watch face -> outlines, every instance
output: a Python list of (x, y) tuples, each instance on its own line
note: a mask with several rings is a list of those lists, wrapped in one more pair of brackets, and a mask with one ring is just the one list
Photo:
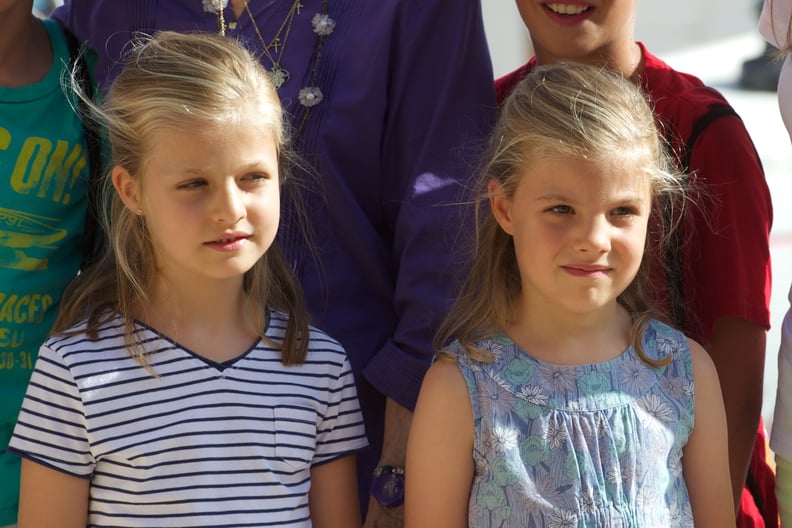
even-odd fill
[(388, 508), (398, 506), (402, 504), (404, 499), (404, 474), (388, 473), (374, 477), (371, 482), (370, 493), (379, 503)]

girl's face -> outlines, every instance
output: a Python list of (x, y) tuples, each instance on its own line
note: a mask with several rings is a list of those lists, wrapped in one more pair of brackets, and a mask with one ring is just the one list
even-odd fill
[(277, 149), (271, 132), (261, 129), (250, 120), (241, 124), (164, 130), (152, 137), (142, 179), (134, 178), (118, 166), (113, 173), (113, 181), (124, 202), (132, 211), (142, 215), (150, 233), (159, 272), (163, 278), (200, 284), (207, 280), (239, 280), (262, 256), (272, 244), (278, 227), (280, 210)]
[(540, 64), (548, 64), (566, 61), (572, 61), (599, 66), (604, 66), (630, 52), (634, 46), (634, 31), (637, 0), (564, 0), (550, 2), (545, 0), (515, 0), (522, 18), (530, 33), (537, 59)]
[(651, 203), (651, 193), (647, 176), (638, 172), (634, 166), (605, 164), (580, 158), (559, 158), (545, 157), (532, 163), (522, 175), (513, 196), (509, 198), (500, 191), (500, 185), (493, 180), (490, 185), (492, 211), (502, 230), (512, 235), (522, 283), (522, 306), (530, 313), (562, 313), (583, 315), (613, 304), (636, 276), (643, 256)]

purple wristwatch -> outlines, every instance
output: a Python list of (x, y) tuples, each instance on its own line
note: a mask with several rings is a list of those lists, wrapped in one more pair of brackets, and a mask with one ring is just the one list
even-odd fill
[(404, 498), (404, 468), (399, 466), (393, 466), (387, 465), (375, 468), (372, 474), (372, 479), (370, 487), (370, 495), (374, 497), (384, 508), (391, 508), (403, 504)]

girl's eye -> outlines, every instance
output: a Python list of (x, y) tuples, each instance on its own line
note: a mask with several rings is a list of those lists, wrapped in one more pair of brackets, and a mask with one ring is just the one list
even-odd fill
[(188, 180), (190, 181), (183, 182), (177, 185), (177, 189), (182, 190), (190, 190), (199, 188), (207, 184), (204, 180)]
[(550, 207), (548, 210), (549, 212), (557, 214), (570, 214), (574, 211), (573, 210), (570, 206), (566, 205), (555, 205), (557, 206)]
[(630, 216), (638, 214), (638, 212), (636, 208), (629, 206), (622, 206), (614, 209), (613, 214), (617, 216)]
[(271, 179), (269, 175), (265, 173), (252, 173), (245, 175), (242, 179), (245, 181), (255, 182), (260, 181), (267, 180)]

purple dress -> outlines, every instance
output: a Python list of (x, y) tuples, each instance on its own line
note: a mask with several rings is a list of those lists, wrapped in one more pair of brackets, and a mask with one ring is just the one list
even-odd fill
[[(278, 91), (295, 128), (300, 152), (316, 169), (317, 178), (306, 198), (314, 229), (316, 259), (312, 258), (303, 240), (285, 219), (278, 240), (296, 269), (304, 286), (315, 325), (343, 343), (353, 366), (368, 436), (374, 448), (358, 457), (361, 490), (365, 490), (372, 469), (379, 458), (386, 396), (412, 409), (432, 353), (431, 339), (453, 295), (458, 243), (467, 233), (458, 206), (494, 117), (495, 102), (490, 60), (478, 0), (302, 0), (303, 7), (292, 18), (289, 32), (281, 31), (282, 55), (272, 47), (269, 54), (291, 77)], [(99, 53), (97, 77), (104, 89), (117, 71), (124, 46), (136, 30), (218, 30), (218, 15), (204, 10), (213, 0), (68, 0), (54, 15)], [(269, 42), (287, 19), (293, 0), (251, 0), (249, 6), (263, 39)], [(237, 21), (229, 5), (224, 12), (228, 35), (242, 40), (255, 52), (261, 54), (262, 44), (246, 12)], [(335, 23), (332, 33), (322, 38), (314, 31), (313, 18), (324, 11)], [(322, 100), (309, 108), (300, 102), (300, 90), (318, 86)], [(270, 70), (273, 61), (262, 53), (262, 64)]]

